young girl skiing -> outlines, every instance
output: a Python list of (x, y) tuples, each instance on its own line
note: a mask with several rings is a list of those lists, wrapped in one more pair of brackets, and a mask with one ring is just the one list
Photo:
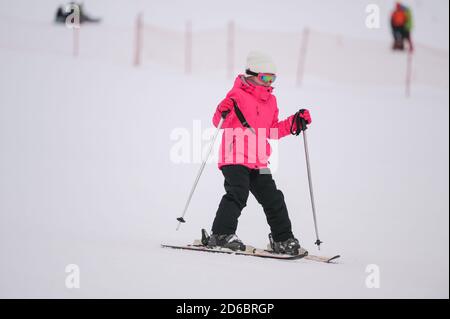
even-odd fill
[(300, 117), (310, 124), (311, 118), (308, 110), (302, 110), (296, 114), (298, 120), (294, 120), (294, 115), (280, 122), (278, 118), (279, 112), (272, 85), (276, 78), (276, 66), (270, 57), (260, 52), (251, 52), (247, 58), (246, 75), (239, 75), (235, 80), (234, 85), (225, 98), (218, 106), (213, 118), (213, 123), (217, 127), (223, 116), (223, 126), (224, 132), (220, 149), (219, 162), (219, 168), (223, 173), (225, 180), (224, 186), (226, 193), (222, 198), (212, 226), (212, 233), (208, 242), (209, 247), (223, 247), (235, 250), (245, 250), (245, 246), (235, 233), (241, 212), (246, 205), (250, 191), (263, 207), (271, 232), (269, 236), (272, 250), (277, 253), (296, 255), (308, 253), (300, 246), (299, 241), (294, 237), (283, 193), (277, 188), (268, 168), (268, 160), (271, 150), (267, 139), (279, 139), (297, 131), (301, 125), (298, 121)]

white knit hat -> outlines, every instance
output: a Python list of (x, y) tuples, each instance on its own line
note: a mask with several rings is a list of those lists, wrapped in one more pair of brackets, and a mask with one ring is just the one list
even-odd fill
[(255, 73), (269, 73), (276, 74), (277, 70), (276, 71), (276, 66), (273, 60), (267, 55), (261, 52), (257, 51), (251, 51), (248, 55), (247, 57), (246, 70), (249, 70)]

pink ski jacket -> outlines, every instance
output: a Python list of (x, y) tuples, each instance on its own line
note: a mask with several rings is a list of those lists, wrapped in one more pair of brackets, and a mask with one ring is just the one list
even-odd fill
[(247, 81), (243, 75), (239, 75), (236, 79), (233, 87), (229, 92), (224, 100), (219, 104), (213, 117), (213, 124), (217, 128), (221, 118), (220, 106), (228, 99), (234, 100), (251, 128), (245, 128), (239, 119), (233, 108), (224, 121), (222, 128), (224, 131), (220, 148), (218, 165), (219, 169), (226, 165), (243, 165), (251, 169), (256, 169), (267, 168), (271, 152), (271, 148), (268, 139), (279, 139), (290, 134), (290, 130), (293, 116), (281, 121), (278, 120), (279, 111), (275, 97), (272, 93), (274, 87), (257, 86)]

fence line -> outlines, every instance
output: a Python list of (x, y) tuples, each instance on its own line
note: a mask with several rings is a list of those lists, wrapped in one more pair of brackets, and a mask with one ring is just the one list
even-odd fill
[[(412, 84), (421, 84), (448, 89), (449, 52), (417, 43), (414, 55), (390, 51), (390, 38), (383, 42), (354, 38), (307, 29), (294, 32), (259, 31), (243, 28), (231, 21), (222, 28), (202, 30), (195, 30), (195, 25), (190, 21), (186, 21), (184, 32), (145, 23), (142, 14), (138, 14), (134, 26), (127, 27), (114, 25), (82, 25), (80, 29), (70, 29), (50, 22), (36, 21), (5, 16), (0, 16), (0, 48), (37, 52), (47, 52), (70, 55), (77, 57), (102, 59), (120, 63), (141, 66), (148, 62), (160, 64), (190, 74), (220, 74), (227, 78), (243, 71), (246, 54), (253, 49), (260, 49), (272, 55), (277, 63), (280, 77), (291, 78), (300, 86), (306, 83), (310, 77), (323, 79), (334, 82), (374, 85), (404, 85), (407, 95), (411, 94)], [(9, 32), (13, 29), (14, 38)]]

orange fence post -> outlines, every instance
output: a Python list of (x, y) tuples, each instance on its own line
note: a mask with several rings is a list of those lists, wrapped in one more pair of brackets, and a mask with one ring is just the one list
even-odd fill
[(138, 67), (141, 63), (142, 45), (142, 13), (138, 13), (136, 20), (135, 31), (135, 45), (134, 49), (135, 53), (134, 58), (134, 66)]
[(186, 22), (185, 39), (185, 73), (189, 75), (192, 71), (192, 23), (190, 20)]
[(300, 87), (303, 83), (305, 72), (306, 59), (308, 48), (310, 33), (310, 32), (309, 28), (305, 28), (302, 35), (301, 47), (300, 48), (298, 64), (297, 75), (297, 85)]
[(235, 26), (234, 21), (230, 21), (228, 25), (227, 40), (227, 75), (229, 79), (233, 76), (234, 68), (234, 62), (235, 42)]
[(405, 90), (406, 88), (406, 96), (408, 99), (411, 95), (412, 74), (413, 60), (413, 52), (411, 51), (408, 52), (407, 60), (406, 79)]
[(79, 44), (80, 30), (80, 26), (76, 27), (77, 26), (73, 27), (73, 55), (74, 57), (78, 57), (79, 53)]

